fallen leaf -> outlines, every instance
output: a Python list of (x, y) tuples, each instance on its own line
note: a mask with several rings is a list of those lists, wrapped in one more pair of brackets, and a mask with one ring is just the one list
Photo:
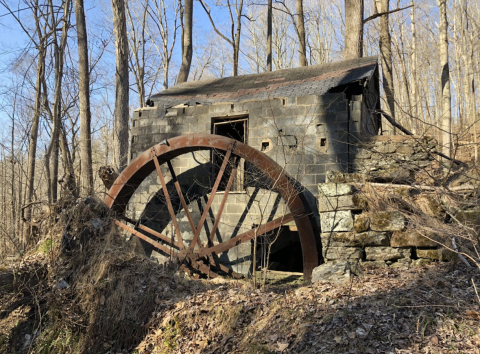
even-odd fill
[(283, 351), (289, 346), (289, 343), (288, 342), (286, 343), (277, 342), (277, 344), (278, 350), (282, 352)]

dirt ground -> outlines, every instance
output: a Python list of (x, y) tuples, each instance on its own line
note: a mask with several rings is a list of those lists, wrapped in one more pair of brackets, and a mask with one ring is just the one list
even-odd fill
[(253, 289), (251, 280), (206, 279), (194, 280), (179, 272), (178, 265), (161, 266), (147, 258), (126, 242), (113, 223), (111, 215), (102, 203), (90, 199), (65, 206), (59, 213), (60, 217), (45, 227), (45, 237), (21, 259), (9, 263), (0, 259), (0, 353), (36, 354), (71, 353), (137, 354), (172, 353), (437, 353), (480, 353), (480, 297), (475, 287), (480, 288), (480, 271), (457, 262), (436, 263), (419, 268), (365, 270), (364, 274), (343, 285), (328, 283), (305, 284), (296, 277), (284, 278), (268, 284), (264, 289)]
[[(46, 255), (33, 255), (26, 259), (17, 271), (18, 280), (14, 288), (3, 288), (0, 297), (0, 352), (5, 353), (480, 353), (480, 303), (472, 283), (480, 284), (479, 271), (466, 269), (460, 264), (434, 264), (424, 268), (367, 271), (363, 277), (353, 279), (351, 283), (343, 285), (321, 283), (305, 286), (295, 280), (284, 279), (280, 284), (269, 284), (265, 290), (253, 289), (249, 281), (219, 280), (190, 280), (137, 255), (117, 259), (114, 264), (119, 276), (112, 267), (100, 280), (90, 293), (72, 283), (68, 288), (60, 289), (57, 277), (48, 270), (51, 259)], [(122, 289), (120, 278), (129, 278), (129, 289)], [(118, 299), (120, 289), (125, 293)]]

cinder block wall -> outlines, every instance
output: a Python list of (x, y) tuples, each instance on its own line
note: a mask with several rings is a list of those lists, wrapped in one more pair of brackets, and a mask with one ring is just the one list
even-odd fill
[[(303, 194), (313, 212), (317, 229), (320, 224), (317, 206), (318, 184), (324, 182), (326, 171), (348, 172), (349, 165), (352, 161), (350, 155), (351, 141), (360, 137), (362, 130), (362, 96), (355, 96), (351, 102), (342, 94), (327, 94), (319, 96), (292, 97), (197, 106), (170, 108), (165, 112), (160, 111), (160, 107), (147, 107), (134, 111), (133, 121), (131, 155), (133, 160), (139, 153), (164, 140), (176, 136), (195, 133), (212, 133), (212, 120), (216, 118), (241, 117), (248, 116), (248, 131), (247, 144), (261, 151), (262, 142), (269, 141), (272, 147), (264, 152), (273, 159), (304, 187)], [(265, 198), (265, 190), (255, 195), (250, 187), (246, 192), (234, 194), (228, 198), (235, 203), (226, 207), (219, 230), (220, 238), (227, 239), (233, 236), (226, 231), (236, 224), (241, 225), (240, 229), (249, 230), (261, 217), (284, 214), (282, 202), (274, 207), (275, 198)], [(192, 213), (195, 223), (199, 220), (201, 214), (199, 208), (206, 203), (208, 196), (200, 186), (209, 186), (209, 181), (200, 175), (208, 176), (211, 167), (209, 153), (201, 151), (181, 156), (173, 160), (173, 166), (185, 191), (192, 185), (199, 187), (192, 193)], [(129, 212), (134, 217), (139, 218), (146, 205), (150, 203), (149, 216), (150, 226), (170, 236), (173, 230), (170, 224), (158, 222), (158, 220), (170, 220), (168, 212), (159, 198), (153, 198), (160, 189), (156, 174), (152, 174), (141, 186), (132, 199)], [(236, 262), (237, 256), (247, 259), (245, 264), (236, 264), (237, 271), (244, 272), (251, 252), (250, 245), (242, 244), (237, 250), (232, 250), (226, 262)], [(177, 216), (184, 231), (189, 229), (188, 222), (182, 210)], [(253, 207), (249, 209), (246, 221), (244, 214), (248, 203), (262, 205), (262, 212), (255, 212)], [(212, 211), (215, 215), (222, 195), (216, 196)], [(207, 218), (207, 229), (211, 227), (213, 221)], [(168, 184), (169, 174), (166, 168), (164, 172)], [(192, 238), (187, 232), (183, 237), (188, 240)], [(200, 236), (205, 239), (206, 234)]]

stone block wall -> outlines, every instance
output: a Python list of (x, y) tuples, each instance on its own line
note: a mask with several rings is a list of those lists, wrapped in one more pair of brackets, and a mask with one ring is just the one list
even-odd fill
[[(432, 234), (428, 235), (422, 234), (412, 229), (403, 214), (397, 210), (379, 210), (371, 197), (394, 196), (404, 197), (425, 213), (434, 217), (444, 217), (442, 206), (426, 191), (403, 185), (396, 186), (395, 183), (411, 183), (418, 180), (423, 169), (431, 167), (433, 159), (432, 153), (436, 148), (436, 142), (427, 136), (422, 138), (403, 136), (379, 137), (372, 138), (356, 147), (355, 167), (357, 172), (351, 173), (342, 173), (335, 171), (327, 171), (326, 183), (319, 184), (318, 203), (321, 225), (322, 254), (326, 263), (360, 263), (366, 268), (402, 267), (410, 264), (421, 265), (434, 260), (450, 260), (454, 255), (440, 246), (441, 237)], [(344, 270), (335, 269), (343, 276)], [(387, 183), (368, 184), (373, 181)]]
[[(415, 265), (420, 265), (433, 260), (450, 260), (453, 254), (441, 248), (432, 238), (426, 237), (409, 228), (407, 221), (401, 212), (393, 210), (384, 211), (378, 210), (367, 210), (369, 202), (368, 198), (363, 191), (358, 189), (359, 184), (339, 183), (324, 183), (319, 185), (319, 193), (318, 197), (321, 225), (322, 254), (325, 262), (340, 261), (348, 261), (361, 262), (365, 268), (393, 267), (406, 266), (411, 263)], [(348, 202), (337, 203), (340, 199)]]
[(436, 149), (437, 145), (435, 140), (428, 136), (419, 137), (399, 135), (400, 136), (373, 136), (357, 144), (351, 150), (353, 161), (353, 170), (364, 175), (366, 180), (381, 182), (408, 183), (415, 181), (418, 176), (419, 171), (431, 165), (434, 159), (432, 153)]

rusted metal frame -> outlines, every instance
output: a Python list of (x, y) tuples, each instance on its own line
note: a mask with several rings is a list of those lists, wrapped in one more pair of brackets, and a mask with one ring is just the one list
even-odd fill
[(237, 170), (237, 166), (240, 159), (239, 157), (235, 157), (234, 165), (225, 190), (216, 216), (215, 221), (210, 234), (209, 240), (209, 244), (213, 246), (213, 239), (219, 224), (228, 196), (229, 193), (233, 183)]
[(194, 237), (190, 246), (193, 250), (198, 239), (211, 206), (215, 197), (216, 192), (223, 176), (225, 169), (230, 158), (231, 153), (235, 149), (236, 141), (234, 141), (229, 144), (223, 161), (215, 182), (204, 210), (196, 230)]
[(166, 242), (178, 248), (181, 248), (182, 246), (181, 244), (162, 234), (144, 225), (140, 224), (136, 227), (156, 237), (161, 239)]
[(236, 272), (222, 264), (218, 263), (218, 265), (216, 264), (214, 265), (224, 272), (233, 277), (239, 279), (243, 278), (243, 275), (240, 274)]
[(184, 246), (182, 237), (180, 231), (173, 208), (167, 188), (163, 174), (161, 171), (160, 165), (157, 156), (155, 155), (155, 151), (152, 149), (153, 158), (155, 165), (162, 187), (164, 191), (164, 195), (167, 202), (167, 206), (172, 219), (172, 222), (179, 242), (181, 246), (179, 247), (183, 248)]
[(124, 224), (117, 220), (115, 220), (115, 224), (120, 227), (152, 245), (157, 248), (169, 255), (173, 256), (178, 257), (178, 253), (175, 249), (170, 249), (164, 245), (161, 244), (153, 240), (134, 229)]
[(285, 224), (294, 220), (294, 215), (291, 213), (285, 215), (260, 226), (258, 228), (250, 230), (234, 237), (227, 241), (221, 243), (215, 246), (203, 249), (199, 253), (199, 257), (202, 257), (208, 254), (214, 253), (218, 254), (223, 252), (236, 246), (252, 239), (256, 236), (261, 236), (266, 233), (275, 229)]
[[(128, 165), (118, 177), (105, 198), (106, 205), (120, 215), (124, 213), (129, 200), (140, 184), (155, 168), (152, 158), (151, 150), (146, 150)], [(235, 148), (235, 154), (251, 163), (265, 173), (271, 181), (277, 181), (278, 191), (287, 203), (290, 210), (296, 210), (303, 207), (303, 203), (290, 178), (278, 164), (265, 154), (245, 144), (237, 142)], [(191, 134), (189, 135), (175, 137), (153, 146), (157, 156), (165, 161), (185, 153), (202, 150), (210, 150), (217, 149), (226, 151), (233, 139), (226, 137), (209, 134)], [(304, 281), (309, 281), (313, 268), (318, 265), (317, 250), (313, 228), (309, 216), (301, 212), (295, 214), (295, 223), (297, 227), (302, 249), (304, 268)]]
[[(181, 202), (181, 203), (186, 215), (193, 233), (194, 235), (196, 232), (196, 228), (190, 213), (182, 192), (181, 187), (179, 183), (170, 160), (167, 160), (167, 164), (173, 180), (174, 181), (174, 185), (176, 189)], [(202, 248), (202, 245), (200, 240), (198, 238), (197, 243), (200, 249)]]
[(164, 241), (170, 243), (168, 244), (172, 244), (172, 241), (174, 246), (180, 248), (181, 246), (178, 242), (174, 241), (173, 241), (168, 237), (146, 226), (142, 224), (137, 220), (135, 220), (125, 216), (120, 216), (119, 219), (126, 221), (131, 224), (136, 226), (134, 227), (142, 230), (152, 235), (163, 240)]
[(205, 274), (210, 278), (214, 278), (218, 277), (218, 274), (217, 274), (211, 270), (209, 266), (205, 265), (202, 261), (197, 261), (199, 262), (193, 262), (191, 265), (192, 268), (196, 270), (200, 271)]

